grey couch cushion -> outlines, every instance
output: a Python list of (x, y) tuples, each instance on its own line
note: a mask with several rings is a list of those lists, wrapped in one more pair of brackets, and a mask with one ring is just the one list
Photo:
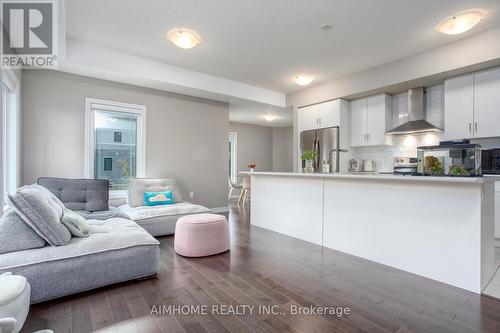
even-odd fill
[(38, 248), (43, 247), (47, 242), (42, 238), (29, 226), (24, 222), (14, 210), (8, 210), (2, 217), (0, 220), (0, 254), (17, 251)]
[(0, 274), (9, 271), (27, 278), (32, 287), (31, 302), (35, 303), (111, 284), (156, 274), (159, 270), (159, 242), (131, 220), (116, 218), (105, 221), (90, 220), (91, 234), (86, 238), (72, 238), (67, 245), (59, 247), (46, 246), (42, 248), (9, 253), (0, 255)]
[(36, 233), (51, 245), (66, 245), (71, 238), (69, 230), (60, 222), (64, 212), (64, 205), (49, 191), (41, 186), (35, 184), (22, 187), (11, 193), (7, 197), (9, 205)]
[(128, 204), (132, 207), (144, 206), (144, 192), (158, 192), (170, 190), (173, 192), (175, 202), (182, 202), (183, 200), (175, 179), (161, 179), (139, 178), (129, 178), (128, 181)]
[(109, 210), (105, 211), (97, 211), (93, 212), (83, 211), (76, 211), (77, 215), (78, 214), (87, 220), (105, 220), (113, 218), (121, 218), (130, 219), (127, 214), (126, 214), (119, 209), (115, 207), (109, 207)]
[(76, 211), (86, 211), (90, 212), (99, 211), (105, 211), (109, 209), (108, 203), (109, 193), (109, 181), (102, 179), (71, 179), (44, 177), (38, 178), (38, 184), (43, 186), (46, 188), (62, 201), (67, 208)]

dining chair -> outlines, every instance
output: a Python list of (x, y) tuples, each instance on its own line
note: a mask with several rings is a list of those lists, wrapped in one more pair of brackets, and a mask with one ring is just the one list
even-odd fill
[(250, 199), (249, 196), (251, 192), (251, 181), (249, 176), (245, 176), (243, 179), (242, 184), (242, 190), (240, 194), (240, 197), (238, 201), (238, 204), (243, 204), (241, 205), (245, 206), (248, 199)]
[(243, 191), (243, 185), (241, 184), (233, 183), (230, 177), (228, 177), (228, 180), (230, 188), (228, 198), (228, 200), (231, 200), (231, 196), (233, 193), (233, 192), (235, 189)]

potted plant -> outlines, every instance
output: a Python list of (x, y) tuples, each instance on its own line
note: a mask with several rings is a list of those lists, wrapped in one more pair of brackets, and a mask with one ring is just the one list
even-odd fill
[(304, 151), (301, 156), (301, 159), (305, 161), (305, 165), (304, 170), (305, 173), (312, 173), (314, 172), (313, 161), (316, 157), (317, 156), (317, 152), (310, 150), (308, 151)]
[(249, 169), (250, 167), (250, 172), (253, 172), (256, 167), (256, 164), (254, 163), (250, 163), (248, 166)]

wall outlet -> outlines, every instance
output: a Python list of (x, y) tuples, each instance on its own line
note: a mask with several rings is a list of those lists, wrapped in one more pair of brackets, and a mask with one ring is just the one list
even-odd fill
[(192, 198), (190, 199), (194, 198), (194, 192), (189, 192), (189, 198)]

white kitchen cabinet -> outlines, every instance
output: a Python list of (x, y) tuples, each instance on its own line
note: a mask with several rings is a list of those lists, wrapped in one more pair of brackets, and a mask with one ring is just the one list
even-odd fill
[(347, 102), (344, 100), (339, 99), (335, 100), (304, 107), (298, 109), (298, 123), (299, 131), (311, 130), (316, 129), (340, 126), (341, 124), (341, 115)]
[(341, 104), (342, 100), (339, 99), (319, 104), (318, 103), (319, 108), (318, 112), (319, 114), (319, 118), (320, 128), (326, 128), (331, 127), (340, 126), (340, 122)]
[(479, 138), (496, 137), (500, 136), (500, 68), (477, 73), (474, 76), (474, 137)]
[(500, 137), (500, 113), (497, 108), (500, 104), (500, 68), (484, 71), (472, 74), (449, 79), (445, 81), (445, 115), (443, 139), (448, 140), (455, 140), (467, 138), (477, 138)]
[(444, 86), (445, 91), (444, 100), (445, 113), (443, 138), (446, 140), (454, 140), (468, 138), (473, 138), (474, 106), (474, 75), (468, 75), (446, 80)]
[(317, 129), (319, 125), (319, 116), (318, 105), (313, 105), (306, 107), (300, 108), (298, 111), (298, 120), (299, 132), (308, 130)]
[(367, 118), (367, 102), (366, 97), (365, 98), (352, 101), (350, 107), (351, 111), (351, 146), (362, 146), (366, 144)]
[(376, 146), (385, 145), (386, 143), (385, 133), (390, 125), (391, 115), (391, 99), (389, 95), (385, 94), (382, 94), (351, 101), (351, 146)]
[[(340, 133), (340, 138), (339, 147), (346, 150), (350, 149), (350, 111), (349, 113), (350, 103), (346, 100), (339, 99), (299, 108), (297, 118), (298, 122), (297, 126), (298, 130), (298, 144), (295, 148), (297, 152), (297, 165), (301, 165), (302, 161), (300, 159), (301, 152), (300, 149), (300, 132), (310, 130), (333, 127), (339, 127)], [(351, 152), (343, 152), (340, 156), (340, 172), (347, 172), (348, 166), (348, 162), (351, 157)]]
[(299, 127), (300, 131), (331, 127), (338, 126), (340, 125), (340, 100), (335, 100), (304, 107), (299, 109)]

